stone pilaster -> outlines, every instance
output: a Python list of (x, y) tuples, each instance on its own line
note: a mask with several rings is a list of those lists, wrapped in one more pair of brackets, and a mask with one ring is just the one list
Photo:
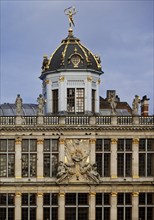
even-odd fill
[(43, 194), (42, 193), (38, 193), (37, 196), (37, 220), (42, 220), (43, 218)]
[(112, 192), (111, 195), (111, 219), (113, 220), (117, 220), (117, 193), (116, 192)]
[(90, 163), (93, 164), (96, 162), (95, 158), (96, 160), (95, 156), (96, 157), (95, 155), (95, 151), (96, 139), (94, 138), (92, 139), (90, 139), (89, 143), (90, 141)]
[(138, 220), (139, 219), (138, 212), (138, 202), (139, 204), (138, 199), (139, 193), (137, 192), (133, 192), (132, 195), (132, 220)]
[(139, 144), (139, 140), (137, 139), (133, 139), (132, 149), (133, 153), (132, 157), (133, 155), (132, 166), (132, 175), (134, 179), (139, 178), (139, 161), (138, 150), (139, 146), (138, 146)]
[(65, 139), (60, 138), (59, 141), (59, 161), (65, 161)]
[(42, 139), (38, 139), (37, 142), (37, 178), (43, 178), (43, 140)]
[(59, 215), (58, 219), (61, 220), (65, 220), (65, 193), (64, 192), (60, 192), (59, 195), (59, 210), (58, 217)]
[(21, 178), (22, 175), (21, 170), (21, 144), (22, 142), (20, 138), (16, 138), (15, 143), (15, 178)]
[(15, 220), (21, 220), (21, 193), (20, 192), (16, 192), (15, 197)]
[(89, 196), (90, 196), (89, 201), (89, 220), (95, 220), (95, 199), (96, 193), (95, 192), (91, 192)]
[(117, 178), (117, 139), (111, 139), (111, 162), (110, 160), (111, 166), (111, 178)]

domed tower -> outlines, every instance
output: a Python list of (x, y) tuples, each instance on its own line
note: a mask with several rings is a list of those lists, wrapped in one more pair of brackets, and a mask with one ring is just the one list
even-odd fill
[(99, 113), (99, 92), (100, 76), (103, 72), (101, 68), (101, 64), (100, 57), (95, 55), (81, 43), (79, 39), (73, 36), (72, 24), (74, 24), (72, 16), (74, 11), (69, 10), (68, 15), (69, 15), (70, 27), (68, 32), (68, 36), (64, 39), (62, 41), (58, 48), (52, 54), (49, 59), (46, 55), (44, 58), (42, 68), (42, 73), (39, 79), (43, 80), (43, 96), (46, 101), (45, 104), (45, 114), (92, 114)]

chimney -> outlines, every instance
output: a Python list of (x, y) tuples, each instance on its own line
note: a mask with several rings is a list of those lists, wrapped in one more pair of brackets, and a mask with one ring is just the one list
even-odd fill
[(149, 104), (148, 102), (149, 100), (146, 95), (142, 97), (141, 104), (141, 116), (145, 117), (148, 116)]

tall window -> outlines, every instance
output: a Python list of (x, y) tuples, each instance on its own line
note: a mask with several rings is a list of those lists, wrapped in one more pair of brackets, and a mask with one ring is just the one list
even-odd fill
[(34, 139), (25, 139), (23, 140), (22, 141), (22, 177), (36, 177), (37, 171), (37, 141)]
[(78, 89), (73, 88), (69, 88), (68, 90), (67, 88), (67, 111), (69, 112), (76, 113), (74, 112), (80, 113), (84, 112), (84, 89), (80, 88), (81, 89), (77, 88)]
[(15, 212), (15, 194), (7, 193), (9, 194), (4, 193), (0, 193), (0, 220), (14, 220), (15, 218), (14, 214)]
[(153, 220), (154, 218), (154, 193), (140, 193), (139, 196), (139, 219), (142, 220)]
[(96, 155), (97, 171), (99, 172), (100, 176), (106, 177), (110, 176), (110, 156), (111, 150), (110, 152), (111, 144), (111, 140), (109, 139), (97, 139), (96, 142)]
[(58, 113), (58, 89), (56, 89), (52, 91), (52, 95), (53, 97), (52, 96), (53, 100), (53, 113)]
[(92, 112), (95, 113), (95, 95), (96, 91), (94, 90), (92, 90)]
[(132, 220), (132, 202), (131, 193), (118, 193), (117, 200), (117, 219), (120, 220)]
[(45, 193), (43, 199), (43, 220), (58, 220), (58, 194), (54, 193)]
[(132, 139), (118, 139), (117, 154), (117, 168), (118, 177), (130, 177), (132, 174)]
[(11, 139), (1, 139), (0, 142), (0, 177), (13, 177), (15, 172), (15, 164), (14, 166), (15, 162), (15, 140)]
[(22, 220), (36, 220), (36, 194), (34, 193), (23, 193), (22, 196)]
[(110, 220), (110, 194), (108, 193), (96, 193), (96, 219), (99, 220)]
[(55, 177), (57, 173), (58, 159), (59, 152), (58, 147), (58, 140), (54, 139), (53, 140), (49, 139), (45, 139), (44, 142), (43, 150), (44, 154), (44, 177)]
[(139, 144), (139, 176), (145, 176), (143, 177), (152, 176), (154, 177), (154, 139), (140, 139)]
[(89, 199), (88, 198), (88, 194), (86, 193), (66, 193), (65, 200), (65, 220), (88, 220), (89, 218), (89, 207), (88, 203)]

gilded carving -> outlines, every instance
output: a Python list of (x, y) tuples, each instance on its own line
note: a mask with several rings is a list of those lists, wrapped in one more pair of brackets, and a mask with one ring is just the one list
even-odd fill
[(22, 193), (21, 192), (17, 192), (16, 191), (15, 196), (21, 196)]
[(15, 140), (15, 144), (21, 144), (22, 141), (21, 138), (17, 137)]
[(134, 192), (133, 191), (132, 196), (137, 197), (139, 196), (139, 192)]
[(93, 138), (89, 140), (90, 144), (95, 144), (96, 143), (96, 139), (94, 138)]
[(116, 197), (117, 196), (117, 192), (112, 192), (111, 195), (112, 197)]
[(117, 143), (117, 139), (111, 139), (111, 144), (116, 144)]
[(65, 139), (64, 138), (60, 138), (59, 140), (59, 144), (64, 144), (65, 143)]
[(93, 76), (87, 76), (87, 81), (90, 82), (91, 82), (93, 78), (91, 77)]
[(137, 139), (133, 139), (133, 144), (138, 144), (139, 143), (139, 139), (135, 138)]
[(42, 139), (38, 139), (37, 142), (37, 144), (43, 144), (44, 140)]
[(98, 80), (98, 84), (100, 84), (101, 80), (99, 78)]
[(60, 82), (64, 82), (65, 78), (64, 76), (60, 76), (59, 79)]

